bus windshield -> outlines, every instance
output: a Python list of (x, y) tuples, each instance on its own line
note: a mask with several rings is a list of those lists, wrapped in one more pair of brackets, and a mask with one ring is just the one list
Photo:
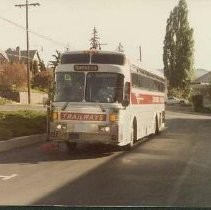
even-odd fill
[(84, 96), (84, 92), (85, 74), (82, 72), (60, 72), (56, 73), (56, 86), (54, 102), (80, 102), (83, 100)]
[[(54, 102), (80, 102), (85, 101), (89, 102), (110, 103), (114, 103), (116, 102), (121, 103), (123, 98), (123, 88), (124, 76), (120, 74), (116, 73), (92, 72), (87, 73), (83, 72), (57, 72), (56, 75), (56, 86)], [(86, 82), (86, 87), (84, 86)]]
[(123, 82), (124, 78), (123, 75), (115, 73), (105, 73), (93, 72), (87, 74), (86, 96), (86, 101), (91, 102), (111, 103), (117, 102), (121, 103), (123, 96)]

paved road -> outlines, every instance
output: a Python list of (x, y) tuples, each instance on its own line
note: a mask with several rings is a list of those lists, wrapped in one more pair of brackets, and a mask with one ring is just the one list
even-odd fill
[(168, 129), (160, 135), (156, 137), (152, 137), (146, 141), (138, 144), (129, 152), (120, 152), (109, 149), (104, 149), (97, 147), (81, 147), (78, 153), (73, 155), (69, 155), (63, 146), (58, 150), (55, 148), (47, 148), (48, 145), (37, 144), (32, 146), (0, 154), (0, 204), (13, 205), (69, 205), (74, 206), (78, 205), (83, 206), (109, 205), (134, 206), (185, 206), (200, 207), (211, 206), (211, 116), (167, 112), (167, 123)]

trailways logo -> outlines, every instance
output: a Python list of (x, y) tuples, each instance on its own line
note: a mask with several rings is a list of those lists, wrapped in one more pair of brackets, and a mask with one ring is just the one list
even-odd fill
[(79, 113), (61, 113), (60, 118), (62, 120), (74, 120), (89, 121), (106, 121), (106, 115), (104, 114), (95, 114)]

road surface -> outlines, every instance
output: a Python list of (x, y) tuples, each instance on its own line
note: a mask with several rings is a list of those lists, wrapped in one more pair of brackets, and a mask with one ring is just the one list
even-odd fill
[(116, 151), (110, 148), (105, 149), (95, 146), (82, 146), (76, 154), (68, 154), (65, 147), (53, 148), (48, 145), (38, 144), (4, 153), (0, 153), (0, 205), (57, 205), (80, 206), (174, 206), (207, 207), (211, 207), (211, 116), (187, 114), (172, 112), (167, 112), (167, 130), (158, 136), (151, 137), (143, 142), (137, 143), (130, 152)]

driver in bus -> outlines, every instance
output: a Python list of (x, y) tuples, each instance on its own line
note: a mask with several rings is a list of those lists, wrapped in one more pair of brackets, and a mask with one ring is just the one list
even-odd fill
[(111, 103), (115, 101), (115, 88), (111, 86), (108, 82), (103, 81), (103, 86), (101, 86), (101, 87), (97, 93), (97, 98), (99, 101), (100, 102), (104, 102)]
[(83, 86), (84, 88), (83, 84), (79, 83), (81, 82), (76, 82), (75, 84), (71, 84), (70, 86), (70, 83), (68, 87), (67, 85), (64, 89), (64, 96), (66, 101), (79, 102), (83, 100), (83, 94), (84, 96), (83, 92), (84, 90)]

